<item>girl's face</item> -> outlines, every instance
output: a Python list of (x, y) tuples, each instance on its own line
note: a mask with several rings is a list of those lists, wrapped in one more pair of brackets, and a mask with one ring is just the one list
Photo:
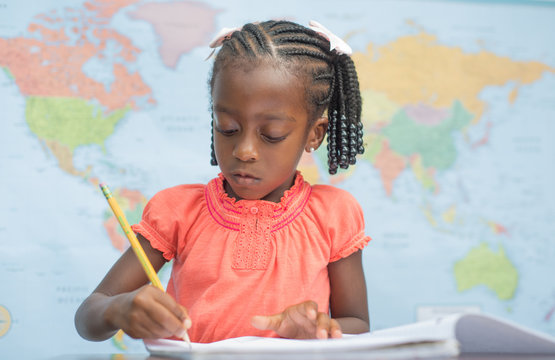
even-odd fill
[(230, 196), (240, 199), (261, 199), (275, 202), (279, 202), (284, 193), (293, 183), (297, 166), (303, 151), (312, 147), (316, 149), (320, 144), (327, 128), (327, 120), (323, 118), (317, 120), (309, 128), (304, 89), (300, 80), (277, 66), (263, 64), (249, 69), (226, 67), (220, 70), (216, 76), (212, 93), (214, 120), (214, 145), (216, 157), (220, 168), (227, 182), (226, 190)]

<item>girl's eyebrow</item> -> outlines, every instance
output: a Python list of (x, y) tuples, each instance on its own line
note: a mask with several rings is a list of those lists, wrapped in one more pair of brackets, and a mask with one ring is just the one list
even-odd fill
[(285, 120), (293, 122), (296, 122), (296, 119), (293, 117), (281, 112), (271, 112), (269, 113), (264, 113), (258, 114), (258, 117), (269, 120)]
[[(267, 120), (285, 120), (293, 122), (297, 122), (295, 118), (282, 112), (276, 112), (260, 113), (256, 115), (257, 118), (261, 118)], [(214, 111), (220, 113), (225, 113), (233, 116), (237, 115), (237, 112), (220, 104), (214, 104)]]
[(231, 115), (235, 115), (236, 113), (236, 112), (219, 104), (215, 104), (214, 107), (214, 111), (217, 112), (226, 113)]

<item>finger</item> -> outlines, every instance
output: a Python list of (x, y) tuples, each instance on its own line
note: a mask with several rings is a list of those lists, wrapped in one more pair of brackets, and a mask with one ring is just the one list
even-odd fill
[(142, 334), (139, 338), (146, 339), (154, 339), (165, 338), (173, 335), (168, 331), (165, 328), (155, 321), (151, 319), (148, 319), (140, 325), (138, 331)]
[(186, 329), (190, 329), (192, 325), (192, 321), (190, 317), (186, 308), (180, 305), (185, 315), (183, 322), (184, 325)]
[(173, 333), (171, 334), (180, 338), (185, 339), (187, 335), (187, 329), (191, 328), (192, 324), (192, 321), (189, 316), (187, 309), (177, 302), (173, 297), (157, 288), (154, 289), (157, 290), (157, 294), (156, 298), (158, 302), (176, 318), (180, 323), (178, 326), (177, 322), (170, 316), (169, 321), (168, 319), (160, 321)]
[[(166, 296), (156, 299), (159, 301), (153, 303), (153, 305), (145, 310), (147, 313), (149, 318), (159, 325), (158, 330), (161, 328), (164, 334), (163, 337), (165, 337), (173, 335), (181, 338), (185, 335), (186, 329), (184, 322), (174, 312), (176, 307), (172, 307), (172, 302), (175, 302), (168, 294), (162, 294)], [(169, 298), (170, 302), (167, 299), (160, 301), (163, 298)], [(170, 308), (166, 307), (169, 303)], [(179, 309), (180, 313), (181, 309)]]
[(322, 312), (320, 312), (319, 314), (318, 312), (316, 331), (316, 338), (321, 339), (327, 339), (330, 332), (330, 328), (331, 324), (330, 317), (326, 314)]
[(145, 338), (150, 338), (163, 337), (171, 335), (160, 322), (156, 321), (160, 315), (168, 311), (163, 309), (156, 298), (166, 295), (158, 289), (148, 284), (134, 292), (129, 294), (130, 300), (126, 324), (123, 329), (136, 337)]
[(159, 303), (156, 303), (144, 311), (147, 313), (148, 318), (151, 322), (149, 325), (151, 331), (160, 337), (168, 337), (173, 335), (177, 336), (182, 333), (185, 328), (181, 321), (178, 319)]
[(172, 313), (181, 321), (184, 322), (188, 317), (188, 313), (185, 307), (179, 304), (173, 297), (157, 288), (153, 288), (157, 290), (156, 295), (156, 300)]
[(267, 316), (253, 316), (251, 319), (251, 325), (256, 328), (260, 330), (272, 330), (277, 332), (281, 325), (283, 318), (283, 313)]
[(122, 329), (127, 334), (133, 338), (140, 338), (153, 339), (170, 336), (170, 334), (159, 324), (150, 317), (147, 313), (147, 311), (137, 311), (130, 314), (129, 319), (129, 324), (126, 328)]
[[(312, 314), (312, 311), (315, 311), (311, 304), (302, 303), (286, 308), (282, 325), (285, 328), (290, 330), (291, 336), (289, 337), (307, 339), (316, 337), (316, 315)], [(313, 317), (314, 315), (314, 319), (310, 319)]]
[(313, 301), (306, 301), (290, 307), (286, 309), (285, 313), (293, 322), (306, 328), (312, 327), (314, 331), (316, 324), (317, 317), (318, 311), (317, 304)]
[(330, 324), (330, 331), (329, 331), (331, 338), (341, 338), (342, 336), (342, 332), (341, 327), (338, 321), (334, 319), (331, 319)]
[(317, 320), (318, 310), (318, 306), (316, 302), (310, 300), (304, 302), (298, 305), (301, 305), (299, 309), (301, 313), (305, 316), (310, 320)]

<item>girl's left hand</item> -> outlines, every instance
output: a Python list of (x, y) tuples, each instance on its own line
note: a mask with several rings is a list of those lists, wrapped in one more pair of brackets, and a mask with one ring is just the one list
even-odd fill
[(254, 316), (251, 320), (251, 324), (256, 328), (262, 330), (271, 330), (277, 333), (280, 337), (296, 339), (313, 339), (342, 338), (342, 333), (341, 328), (338, 322), (334, 319), (330, 318), (328, 314), (322, 312), (318, 312), (318, 305), (313, 301), (306, 301), (301, 303), (287, 307), (283, 312), (268, 316)]

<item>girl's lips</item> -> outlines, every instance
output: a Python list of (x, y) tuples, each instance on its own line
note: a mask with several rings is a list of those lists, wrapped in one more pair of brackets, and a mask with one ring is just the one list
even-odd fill
[(233, 174), (232, 176), (235, 182), (239, 185), (252, 185), (259, 181), (260, 179), (250, 175), (246, 174), (240, 174), (236, 173), (238, 174)]

